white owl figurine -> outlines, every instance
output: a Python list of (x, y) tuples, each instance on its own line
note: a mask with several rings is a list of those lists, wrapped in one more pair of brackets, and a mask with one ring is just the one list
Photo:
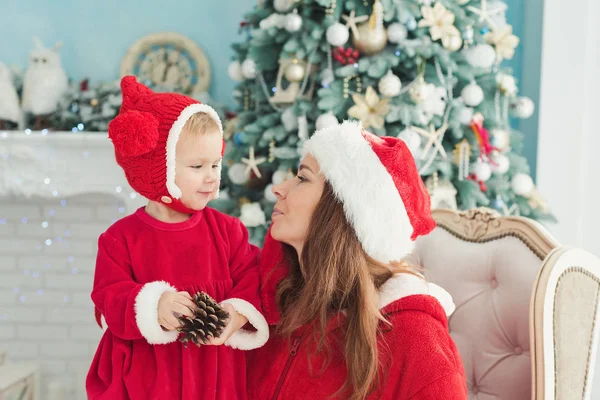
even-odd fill
[(35, 48), (29, 53), (29, 63), (24, 77), (23, 88), (23, 99), (22, 103), (23, 111), (31, 113), (36, 116), (47, 115), (55, 111), (60, 100), (68, 88), (68, 78), (62, 66), (60, 57), (58, 51), (63, 43), (58, 43), (51, 49), (45, 48), (43, 44), (39, 39), (34, 37)]
[(18, 124), (21, 119), (21, 113), (18, 95), (14, 85), (11, 71), (0, 61), (0, 128), (3, 124), (3, 121), (9, 121)]

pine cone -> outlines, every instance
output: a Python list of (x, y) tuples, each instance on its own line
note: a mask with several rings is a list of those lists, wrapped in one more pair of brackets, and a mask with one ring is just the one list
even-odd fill
[(226, 324), (229, 315), (214, 299), (204, 292), (199, 292), (194, 295), (193, 300), (199, 309), (194, 318), (190, 318), (186, 316), (178, 317), (183, 325), (179, 330), (185, 334), (180, 339), (186, 348), (189, 341), (199, 346), (203, 345), (212, 337), (218, 337), (221, 333)]

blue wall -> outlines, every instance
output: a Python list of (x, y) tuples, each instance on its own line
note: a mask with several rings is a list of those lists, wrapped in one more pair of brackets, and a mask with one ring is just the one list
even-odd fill
[[(210, 93), (216, 101), (231, 105), (234, 83), (227, 77), (227, 68), (232, 51), (229, 44), (239, 39), (237, 31), (244, 12), (254, 6), (258, 0), (181, 0), (174, 1), (158, 0), (104, 0), (100, 1), (46, 0), (0, 0), (0, 61), (25, 68), (28, 53), (33, 46), (32, 37), (39, 36), (48, 47), (59, 41), (65, 42), (61, 52), (64, 67), (70, 77), (78, 80), (88, 77), (93, 81), (104, 81), (118, 79), (120, 62), (130, 45), (143, 36), (160, 31), (175, 31), (190, 37), (204, 50), (211, 64), (213, 76)], [(530, 97), (537, 103), (539, 96), (539, 80), (541, 45), (542, 0), (507, 0), (509, 7), (507, 18), (522, 41), (513, 60), (507, 63), (513, 68), (520, 85), (520, 93)], [(537, 149), (537, 112), (531, 119), (517, 122), (518, 126), (526, 135), (525, 154), (534, 169)]]
[(26, 66), (28, 54), (33, 47), (32, 36), (38, 36), (48, 47), (61, 40), (64, 44), (60, 51), (64, 68), (69, 76), (77, 80), (89, 77), (92, 82), (118, 79), (121, 60), (130, 46), (142, 36), (163, 31), (174, 31), (187, 36), (198, 44), (204, 51), (212, 67), (212, 77), (211, 95), (218, 101), (228, 104), (234, 103), (231, 95), (234, 85), (227, 75), (227, 67), (233, 52), (229, 45), (238, 39), (237, 31), (244, 13), (256, 4), (256, 0), (97, 0), (0, 0), (0, 60), (9, 65)]
[(519, 84), (519, 94), (530, 97), (536, 105), (536, 111), (532, 117), (526, 120), (515, 121), (514, 126), (525, 135), (523, 155), (528, 159), (531, 169), (532, 176), (535, 180), (537, 156), (538, 130), (538, 120), (541, 60), (543, 9), (543, 0), (506, 0), (508, 6), (507, 19), (509, 23), (513, 25), (513, 33), (521, 39), (520, 44), (516, 51), (514, 58), (505, 64), (512, 67)]

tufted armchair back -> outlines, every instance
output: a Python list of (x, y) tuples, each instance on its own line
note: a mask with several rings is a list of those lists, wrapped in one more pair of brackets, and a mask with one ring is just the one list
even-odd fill
[(536, 400), (541, 399), (577, 399), (590, 398), (595, 346), (598, 338), (600, 287), (600, 260), (582, 250), (561, 248), (539, 223), (520, 217), (502, 217), (494, 211), (481, 208), (462, 212), (447, 210), (434, 210), (434, 218), (439, 225), (431, 234), (418, 240), (415, 251), (410, 260), (424, 268), (426, 278), (446, 289), (453, 297), (457, 309), (449, 319), (450, 332), (458, 347), (465, 367), (470, 399)]

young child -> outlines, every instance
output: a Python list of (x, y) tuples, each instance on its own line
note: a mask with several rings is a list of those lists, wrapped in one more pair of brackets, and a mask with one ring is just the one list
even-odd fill
[[(132, 188), (149, 199), (148, 205), (117, 222), (100, 236), (92, 299), (96, 307), (96, 320), (104, 319), (107, 325), (87, 377), (86, 388), (89, 399), (144, 399), (246, 399), (245, 355), (242, 351), (261, 347), (268, 340), (268, 325), (259, 310), (258, 283), (259, 250), (248, 243), (248, 234), (240, 221), (205, 206), (219, 191), (221, 161), (224, 148), (221, 121), (212, 108), (182, 95), (169, 93), (154, 93), (131, 77), (124, 77), (121, 83), (123, 101), (120, 113), (109, 125), (109, 136), (114, 144), (117, 163), (122, 167)], [(200, 347), (190, 344), (186, 348), (178, 341), (179, 315), (193, 316), (195, 306), (190, 297), (198, 291), (209, 293), (231, 316), (221, 336)], [(253, 331), (241, 329), (248, 322), (254, 327)]]

